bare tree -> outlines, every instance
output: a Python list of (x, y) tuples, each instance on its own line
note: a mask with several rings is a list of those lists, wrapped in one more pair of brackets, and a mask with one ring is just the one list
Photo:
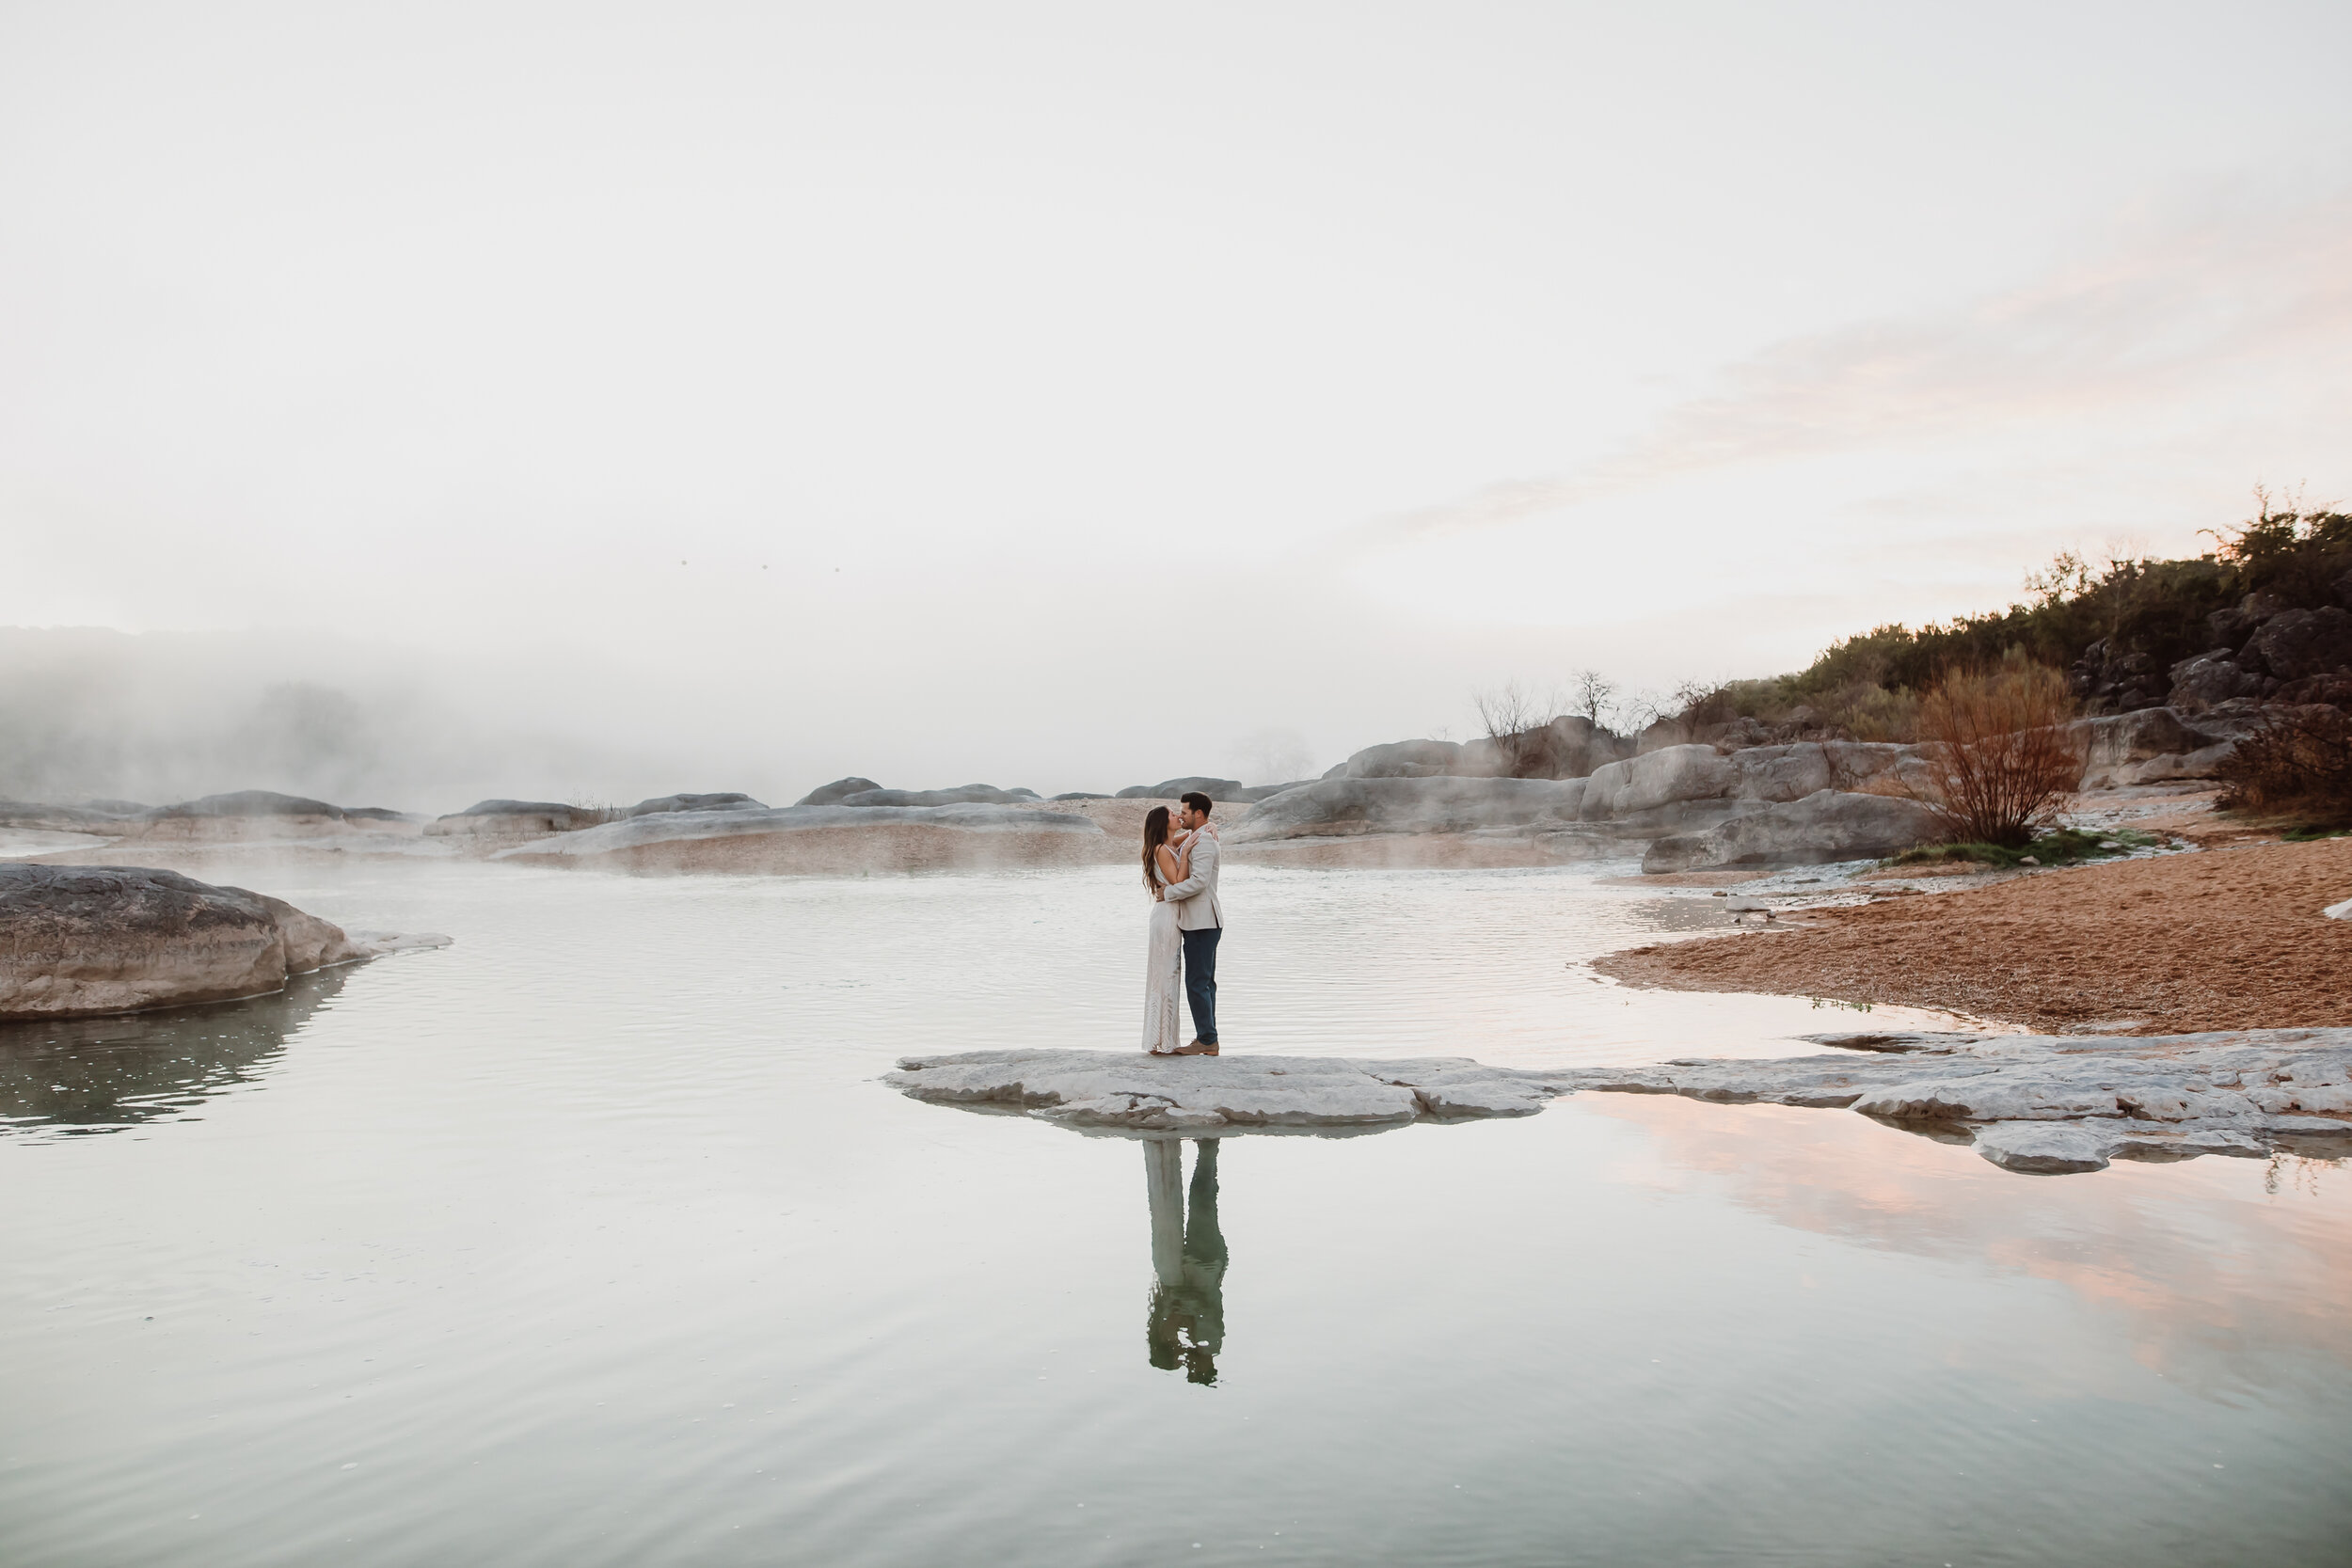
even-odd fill
[(1614, 712), (1619, 688), (1596, 670), (1588, 668), (1578, 672), (1571, 677), (1565, 712), (1584, 718), (1597, 729), (1607, 728), (1609, 720)]
[(1539, 769), (1546, 756), (1550, 704), (1515, 680), (1493, 689), (1473, 693), (1473, 703), (1486, 736), (1494, 744), (1509, 777), (1527, 777)]

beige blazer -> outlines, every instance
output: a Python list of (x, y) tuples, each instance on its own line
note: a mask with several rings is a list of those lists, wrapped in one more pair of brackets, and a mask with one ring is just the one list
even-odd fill
[(1217, 839), (1211, 833), (1201, 832), (1193, 841), (1188, 878), (1165, 889), (1163, 898), (1176, 906), (1179, 929), (1185, 930), (1221, 928), (1224, 923), (1217, 893), (1219, 858)]

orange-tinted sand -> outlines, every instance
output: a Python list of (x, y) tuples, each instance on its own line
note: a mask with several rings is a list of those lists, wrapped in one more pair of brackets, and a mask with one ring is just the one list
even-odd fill
[(2265, 843), (2043, 873), (1967, 891), (1891, 898), (1860, 907), (1819, 911), (1778, 929), (1638, 948), (1599, 961), (1599, 972), (1642, 987), (1809, 995), (1849, 1001), (1927, 1006), (2050, 1030), (2130, 1022), (2130, 1033), (2155, 1034), (2230, 1028), (2352, 1025), (2352, 922), (2324, 918), (2322, 909), (2352, 897), (2352, 838), (2303, 844)]

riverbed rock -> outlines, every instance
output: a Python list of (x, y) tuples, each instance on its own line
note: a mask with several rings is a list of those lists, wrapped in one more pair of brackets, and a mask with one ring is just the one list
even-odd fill
[(646, 800), (627, 810), (625, 816), (633, 816), (690, 811), (728, 810), (763, 810), (771, 809), (746, 793), (681, 794)]
[(1619, 736), (1588, 719), (1578, 715), (1564, 715), (1504, 738), (1480, 737), (1462, 743), (1448, 772), (1461, 776), (1511, 777), (1559, 780), (1584, 778), (1607, 764), (1635, 755), (1637, 742), (1631, 737)]
[(1358, 778), (1420, 778), (1444, 776), (1457, 771), (1463, 747), (1452, 741), (1420, 738), (1366, 747), (1325, 773), (1325, 780)]
[(651, 814), (509, 847), (489, 858), (512, 863), (654, 874), (698, 872), (780, 875), (1023, 868), (1100, 863), (1125, 853), (1085, 816), (998, 804), (965, 804), (928, 807), (844, 805)]
[(861, 809), (923, 807), (1033, 802), (1041, 799), (1035, 791), (1025, 788), (1003, 789), (983, 784), (930, 790), (874, 789), (850, 795), (836, 802), (843, 807)]
[(2223, 764), (2235, 754), (2236, 742), (2225, 740), (2184, 753), (2165, 753), (2117, 770), (2113, 779), (2121, 785), (2135, 785), (2177, 781), (2203, 780), (2217, 777)]
[(1462, 1057), (1390, 1061), (1265, 1055), (1154, 1058), (1144, 1053), (1036, 1049), (905, 1057), (882, 1082), (917, 1101), (1024, 1115), (1078, 1129), (1145, 1133), (1222, 1133), (1230, 1132), (1344, 1132), (1400, 1126), (1425, 1119), (1453, 1120), (1534, 1115), (1568, 1087), (1563, 1074), (1489, 1068)]
[(2078, 1127), (2040, 1122), (2000, 1122), (1978, 1131), (1972, 1147), (1983, 1157), (2002, 1168), (2025, 1174), (2049, 1175), (2079, 1173), (2106, 1167), (2111, 1141)]
[(1190, 792), (1205, 793), (1213, 801), (1239, 801), (1246, 798), (1245, 786), (1239, 781), (1207, 776), (1188, 776), (1166, 781), (1156, 784), (1129, 786), (1117, 792), (1117, 799), (1147, 799), (1174, 800)]
[(1916, 746), (1878, 742), (1827, 741), (1785, 743), (1741, 749), (1729, 754), (1729, 793), (1739, 799), (1775, 802), (1794, 801), (1824, 789), (1851, 791), (1883, 776), (1915, 778), (1925, 766)]
[(2282, 684), (2316, 675), (2352, 672), (2352, 611), (2331, 605), (2316, 609), (2286, 610), (2269, 618), (2252, 634), (2241, 657), (2257, 654), (2265, 670)]
[(1312, 780), (1300, 780), (1270, 784), (1245, 786), (1231, 797), (1232, 800), (1237, 803), (1254, 804), (1296, 788), (1301, 788), (1320, 781)]
[(215, 886), (163, 869), (0, 863), (0, 1019), (51, 1018), (134, 1011), (260, 994), (282, 988), (289, 976), (371, 955), (336, 927), (278, 899), (239, 888)]
[(2177, 709), (2153, 705), (2136, 711), (2074, 720), (2063, 727), (2067, 741), (2085, 760), (2085, 789), (2106, 788), (2144, 782), (2134, 770), (2158, 758), (2180, 758), (2215, 745), (2225, 737), (2189, 722)]
[(1724, 799), (1730, 795), (1739, 774), (1731, 762), (1711, 746), (1692, 743), (1671, 745), (1603, 766), (1587, 777), (1578, 811), (1581, 820), (1597, 822), (1628, 817), (1659, 807), (1684, 801)]
[[(2352, 1028), (2208, 1032), (2172, 1037), (1992, 1036), (1920, 1032), (1811, 1037), (1818, 1043), (1862, 1051), (1867, 1058), (1804, 1057), (1764, 1062), (1683, 1061), (1619, 1074), (1623, 1084), (1581, 1085), (1681, 1094), (1694, 1099), (1848, 1108), (1911, 1131), (1973, 1135), (1986, 1159), (2030, 1175), (2092, 1169), (2111, 1159), (2178, 1160), (2209, 1153), (2252, 1155), (2281, 1149), (2336, 1157), (2352, 1153)], [(2028, 1137), (2035, 1126), (2067, 1131), (2064, 1138)]]
[[(97, 834), (122, 835), (137, 826), (132, 819), (143, 816), (150, 808), (127, 802), (89, 802), (72, 804), (10, 800), (0, 800), (0, 828)], [(112, 810), (113, 805), (130, 806), (129, 810)]]
[(2352, 1028), (2216, 1032), (2160, 1037), (1991, 1036), (1961, 1033), (1899, 1032), (1809, 1037), (1828, 1053), (1763, 1061), (1687, 1058), (1655, 1065), (1528, 1070), (1490, 1068), (1465, 1059), (1367, 1060), (1240, 1055), (1154, 1060), (1138, 1052), (1005, 1051), (906, 1057), (882, 1082), (918, 1100), (1049, 1119), (1086, 1129), (1167, 1134), (1361, 1129), (1432, 1118), (1531, 1115), (1550, 1099), (1578, 1091), (1671, 1094), (1706, 1101), (1853, 1110), (1946, 1142), (1971, 1138), (1983, 1158), (2020, 1174), (2063, 1174), (2095, 1169), (2114, 1159), (2168, 1162), (2211, 1154), (2258, 1156), (2281, 1149), (2335, 1158), (2352, 1154)]
[(441, 837), (535, 837), (565, 832), (593, 824), (602, 815), (559, 802), (494, 799), (479, 801), (461, 812), (441, 816), (423, 828), (424, 835)]
[(1897, 797), (1823, 789), (1794, 802), (1774, 803), (1737, 816), (1701, 832), (1662, 837), (1652, 842), (1642, 862), (1645, 873), (1658, 874), (1734, 866), (1788, 865), (1882, 858), (1935, 839), (1940, 832), (1933, 814), (1918, 802)]
[(122, 828), (126, 837), (167, 842), (234, 842), (311, 835), (338, 832), (345, 826), (345, 813), (328, 802), (263, 790), (247, 790), (210, 796), (151, 809)]
[(2153, 657), (2143, 652), (2122, 650), (2104, 638), (2090, 644), (2068, 672), (2074, 694), (2082, 701), (2120, 712), (2152, 707), (2164, 703), (2169, 685), (2166, 673)]
[(1227, 836), (1226, 842), (1237, 846), (1307, 837), (1333, 837), (1382, 833), (1455, 833), (1502, 829), (1559, 830), (1575, 826), (1586, 780), (1558, 781), (1432, 777), (1362, 776), (1323, 780), (1284, 791), (1261, 802)]
[(2232, 651), (2222, 647), (2176, 663), (2169, 670), (2171, 683), (2166, 705), (2179, 712), (2195, 714), (2233, 699), (2260, 699), (2278, 684), (2260, 670), (2242, 665)]
[(838, 804), (851, 796), (878, 790), (883, 788), (874, 781), (859, 776), (848, 776), (818, 787), (794, 803), (799, 806), (822, 806)]

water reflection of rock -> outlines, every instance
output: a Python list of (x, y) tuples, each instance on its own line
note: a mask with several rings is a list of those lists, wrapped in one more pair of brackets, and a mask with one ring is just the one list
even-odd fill
[(340, 991), (351, 971), (339, 967), (294, 978), (279, 992), (246, 1000), (146, 1014), (0, 1025), (0, 1132), (55, 1132), (69, 1135), (112, 1132), (182, 1113), (231, 1087), (260, 1079), (310, 1016)]
[(1217, 1218), (1217, 1139), (1196, 1142), (1196, 1161), (1187, 1198), (1182, 1177), (1182, 1144), (1172, 1140), (1144, 1141), (1154, 1280), (1147, 1324), (1147, 1352), (1152, 1367), (1171, 1370), (1183, 1366), (1189, 1382), (1209, 1386), (1216, 1380), (1216, 1355), (1222, 1350), (1225, 1324), (1222, 1288), (1229, 1255)]

